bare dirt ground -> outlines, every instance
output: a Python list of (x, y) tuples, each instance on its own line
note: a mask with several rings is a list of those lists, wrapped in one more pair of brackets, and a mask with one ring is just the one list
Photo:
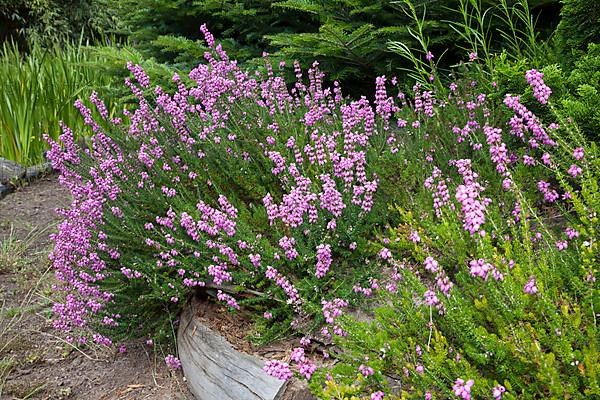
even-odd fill
[(101, 348), (86, 348), (78, 349), (65, 342), (52, 328), (50, 320), (52, 303), (49, 299), (54, 278), (47, 256), (51, 248), (50, 234), (54, 232), (59, 219), (54, 210), (69, 205), (69, 194), (58, 184), (56, 175), (51, 175), (36, 181), (0, 201), (0, 399), (106, 399), (158, 399), (191, 400), (192, 396), (187, 389), (181, 373), (174, 373), (167, 369), (163, 360), (165, 355), (157, 348), (151, 348), (140, 342), (127, 343), (127, 352), (121, 355), (113, 349)]

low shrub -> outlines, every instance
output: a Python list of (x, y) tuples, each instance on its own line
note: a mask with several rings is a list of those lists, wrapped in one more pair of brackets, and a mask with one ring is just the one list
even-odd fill
[(424, 108), (421, 93), (414, 93), (414, 105), (402, 114), (413, 134), (402, 134), (403, 140), (418, 143), (411, 147), (424, 150), (403, 155), (409, 164), (418, 164), (428, 173), (420, 175), (420, 188), (412, 195), (413, 201), (393, 204), (401, 220), (379, 236), (380, 269), (393, 271), (381, 280), (377, 306), (364, 321), (343, 314), (333, 321), (345, 332), (336, 338), (338, 364), (317, 372), (310, 385), (320, 399), (439, 398), (590, 398), (599, 395), (600, 336), (597, 326), (599, 302), (597, 276), (600, 193), (600, 162), (597, 145), (586, 142), (577, 125), (563, 117), (549, 98), (551, 91), (536, 69), (525, 73), (532, 95), (556, 120), (544, 122), (521, 103), (519, 96), (507, 95), (499, 105), (472, 80), (454, 82), (448, 92), (437, 92)]
[[(234, 310), (244, 304), (277, 322), (262, 340), (291, 331), (310, 331), (316, 323), (311, 317), (320, 314), (321, 303), (337, 297), (352, 298), (352, 286), (372, 278), (366, 239), (374, 223), (370, 216), (379, 182), (373, 162), (388, 159), (396, 146), (388, 140), (393, 103), (379, 87), (374, 105), (364, 98), (356, 101), (344, 101), (339, 85), (323, 88), (323, 75), (315, 64), (308, 72), (308, 82), (304, 81), (298, 64), (293, 67), (298, 79), (289, 91), (279, 72), (285, 64), (273, 67), (267, 62), (265, 77), (241, 71), (203, 27), (211, 52), (206, 52), (206, 62), (190, 72), (188, 85), (175, 73), (176, 92), (172, 96), (157, 86), (150, 97), (143, 94), (150, 88), (150, 79), (139, 65), (128, 65), (135, 78), (126, 82), (137, 98), (138, 107), (119, 118), (111, 118), (97, 96), (89, 99), (95, 103), (99, 118), (80, 102), (75, 103), (93, 132), (90, 149), (83, 152), (75, 143), (72, 130), (65, 126), (60, 145), (51, 140), (50, 160), (61, 173), (61, 182), (71, 191), (74, 200), (59, 228), (51, 258), (61, 284), (56, 288), (64, 298), (55, 307), (56, 327), (67, 331), (74, 340), (87, 340), (80, 330), (91, 324), (105, 334), (109, 327), (112, 339), (125, 332), (135, 335), (171, 333), (168, 315), (174, 316), (188, 297), (198, 290), (211, 293)], [(111, 343), (106, 334), (93, 336), (96, 342)]]

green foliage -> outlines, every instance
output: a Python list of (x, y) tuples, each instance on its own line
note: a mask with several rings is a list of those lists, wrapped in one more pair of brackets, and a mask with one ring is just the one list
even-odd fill
[(24, 46), (34, 41), (50, 46), (60, 43), (67, 43), (75, 41), (82, 35), (84, 39), (98, 40), (104, 38), (107, 32), (114, 28), (116, 20), (107, 0), (0, 0), (0, 42), (9, 39), (21, 42)]
[[(303, 67), (309, 67), (316, 59), (331, 78), (352, 83), (351, 93), (364, 92), (367, 84), (380, 74), (392, 75), (411, 65), (388, 50), (388, 42), (401, 43), (409, 48), (435, 52), (438, 61), (445, 51), (442, 66), (446, 68), (464, 57), (465, 51), (478, 50), (484, 45), (481, 57), (508, 45), (512, 47), (516, 58), (524, 52), (541, 52), (540, 47), (533, 44), (539, 31), (533, 29), (533, 21), (542, 11), (550, 7), (555, 1), (502, 1), (499, 6), (496, 1), (433, 1), (301, 0), (192, 1), (188, 0), (126, 0), (113, 3), (122, 21), (121, 32), (129, 35), (136, 46), (159, 61), (173, 64), (179, 68), (189, 69), (197, 63), (205, 49), (200, 42), (198, 26), (204, 22), (222, 41), (224, 49), (243, 64), (259, 65), (258, 59), (264, 50), (272, 53), (273, 58), (289, 61), (298, 60)], [(476, 32), (466, 28), (478, 18), (485, 24), (485, 36), (482, 43), (474, 43)], [(415, 15), (419, 15), (420, 34), (428, 38), (425, 44), (415, 34)]]
[[(331, 71), (333, 79), (344, 79), (367, 78), (371, 80), (379, 75), (393, 73), (398, 66), (398, 59), (387, 52), (387, 41), (401, 39), (414, 44), (414, 39), (410, 36), (407, 26), (410, 21), (397, 2), (352, 0), (338, 1), (288, 1), (276, 1), (273, 7), (287, 7), (308, 15), (314, 15), (318, 20), (319, 32), (297, 32), (269, 36), (272, 45), (279, 49), (278, 54), (287, 59), (298, 59), (306, 63), (317, 58), (326, 71)], [(446, 24), (441, 21), (446, 13), (443, 2), (428, 3), (428, 12), (425, 30), (432, 39), (432, 46), (447, 46), (455, 39), (446, 28)]]
[(569, 89), (569, 91), (560, 101), (564, 114), (573, 118), (588, 137), (597, 139), (600, 138), (600, 93), (600, 43), (596, 44), (590, 44), (586, 53), (576, 61), (573, 70), (564, 74), (565, 82)]
[(188, 70), (199, 64), (206, 49), (200, 35), (199, 26), (205, 22), (214, 34), (223, 39), (222, 45), (233, 57), (243, 61), (259, 57), (268, 46), (265, 35), (311, 27), (310, 19), (300, 18), (283, 9), (271, 8), (271, 1), (263, 0), (234, 1), (230, 0), (223, 1), (209, 0), (202, 1), (180, 0), (124, 0), (110, 0), (120, 18), (120, 32), (130, 35), (132, 42), (147, 55), (153, 56), (160, 62), (167, 62)]
[(58, 48), (45, 50), (36, 44), (26, 56), (20, 52), (16, 44), (4, 44), (0, 58), (0, 78), (3, 82), (0, 103), (0, 155), (26, 165), (42, 161), (44, 150), (47, 146), (41, 135), (48, 134), (56, 139), (60, 130), (59, 120), (69, 124), (80, 134), (85, 134), (86, 130), (77, 112), (72, 106), (77, 97), (85, 93), (90, 93), (92, 88), (106, 84), (108, 77), (103, 75), (91, 65), (93, 61), (85, 47), (68, 47), (63, 50)]
[(43, 153), (48, 147), (42, 135), (47, 134), (56, 140), (60, 132), (59, 122), (62, 121), (74, 129), (77, 138), (91, 135), (91, 129), (84, 124), (73, 104), (79, 97), (87, 97), (94, 89), (106, 98), (111, 115), (126, 103), (133, 101), (131, 94), (124, 91), (117, 83), (127, 76), (123, 67), (130, 60), (140, 63), (155, 74), (159, 82), (169, 82), (172, 71), (149, 60), (143, 60), (140, 54), (131, 48), (99, 47), (68, 45), (46, 49), (38, 44), (33, 44), (28, 53), (21, 52), (16, 44), (4, 43), (0, 55), (0, 78), (3, 83), (0, 98), (0, 156), (28, 165), (43, 161)]
[[(415, 172), (408, 180), (394, 183), (412, 192), (390, 206), (400, 219), (378, 238), (379, 246), (390, 248), (394, 259), (382, 263), (381, 270), (395, 268), (400, 273), (379, 284), (394, 283), (397, 290), (382, 291), (369, 321), (363, 323), (348, 316), (338, 321), (348, 334), (335, 340), (342, 350), (337, 354), (338, 362), (328, 371), (333, 379), (324, 381), (325, 370), (311, 381), (311, 389), (322, 399), (361, 399), (378, 390), (384, 390), (390, 399), (424, 398), (428, 391), (436, 398), (453, 398), (456, 379), (475, 380), (471, 398), (490, 398), (494, 388), (502, 384), (506, 389), (502, 399), (533, 398), (592, 398), (600, 396), (600, 332), (597, 326), (597, 311), (600, 304), (597, 279), (600, 250), (597, 238), (600, 227), (600, 156), (597, 145), (586, 141), (578, 126), (566, 118), (559, 99), (553, 99), (545, 111), (546, 118), (561, 125), (552, 134), (558, 146), (542, 150), (551, 154), (552, 164), (547, 166), (538, 161), (532, 166), (519, 165), (518, 160), (510, 169), (513, 186), (509, 191), (502, 188), (503, 177), (490, 161), (485, 137), (479, 127), (469, 132), (468, 143), (457, 143), (451, 127), (462, 127), (470, 120), (504, 128), (503, 140), (517, 160), (526, 155), (539, 156), (542, 151), (525, 148), (506, 133), (505, 123), (510, 115), (501, 104), (502, 97), (489, 96), (483, 115), (474, 110), (468, 118), (460, 104), (475, 98), (479, 90), (471, 87), (471, 74), (466, 78), (449, 99), (444, 91), (437, 95), (450, 101), (430, 119), (406, 109), (400, 116), (410, 121), (419, 118), (426, 137), (410, 128), (400, 134), (405, 167)], [(460, 204), (441, 206), (439, 216), (433, 212), (432, 193), (423, 186), (431, 170), (426, 160), (439, 167), (449, 189), (451, 203), (462, 178), (448, 163), (449, 159), (470, 158), (481, 183), (485, 182), (485, 196), (492, 199), (486, 211), (485, 235), (466, 233), (459, 215)], [(535, 185), (540, 180), (551, 181), (572, 198), (554, 205), (544, 204)], [(423, 268), (426, 257), (433, 257), (454, 285), (447, 297), (438, 289), (437, 276)], [(474, 276), (468, 263), (481, 258), (501, 272), (503, 278)], [(580, 236), (568, 242), (568, 249), (559, 250), (555, 244), (565, 238), (566, 227), (577, 230)], [(435, 291), (440, 301), (437, 306), (425, 304), (426, 290)], [(576, 180), (566, 172), (573, 163), (580, 165), (584, 172)], [(527, 295), (524, 288), (534, 276), (538, 291)], [(572, 157), (575, 147), (585, 148), (585, 157), (578, 162)], [(374, 369), (374, 375), (363, 377), (359, 371), (361, 363)], [(545, 69), (547, 77), (561, 76), (558, 67)], [(475, 143), (483, 143), (483, 152), (474, 150)], [(513, 213), (514, 202), (520, 203), (520, 211)], [(416, 243), (411, 236), (416, 231), (420, 239)], [(459, 96), (459, 103), (453, 103), (452, 96)]]
[(600, 43), (600, 5), (597, 1), (579, 0), (562, 0), (561, 19), (556, 31), (556, 42), (562, 54), (564, 63), (571, 66), (573, 62), (587, 47), (589, 43)]

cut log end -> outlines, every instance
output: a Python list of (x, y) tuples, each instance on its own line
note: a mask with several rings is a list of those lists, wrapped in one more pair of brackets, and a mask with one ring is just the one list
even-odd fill
[(198, 400), (282, 400), (285, 389), (286, 383), (268, 375), (262, 370), (265, 361), (257, 357), (235, 350), (231, 344), (218, 333), (212, 330), (197, 319), (195, 311), (200, 305), (193, 300), (181, 315), (178, 333), (178, 353), (190, 390)]

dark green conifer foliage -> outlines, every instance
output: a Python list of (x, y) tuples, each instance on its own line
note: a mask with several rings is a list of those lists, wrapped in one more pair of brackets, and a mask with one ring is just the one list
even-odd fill
[(566, 58), (566, 62), (571, 66), (575, 57), (569, 57), (575, 53), (580, 53), (586, 50), (589, 43), (600, 43), (600, 2), (596, 0), (562, 0), (561, 19), (556, 31), (556, 38), (557, 44)]

